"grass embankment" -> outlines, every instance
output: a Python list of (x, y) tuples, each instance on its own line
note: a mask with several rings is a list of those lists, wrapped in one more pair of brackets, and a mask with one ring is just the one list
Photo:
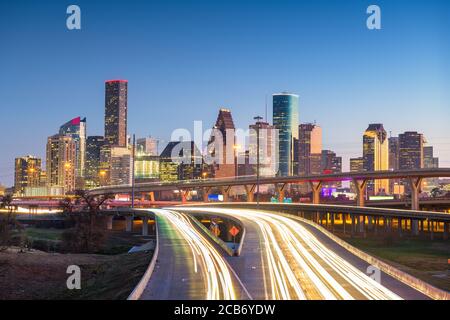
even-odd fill
[[(41, 250), (33, 250), (20, 253), (16, 250), (8, 250), (0, 253), (0, 300), (9, 299), (126, 299), (143, 275), (151, 260), (153, 252), (127, 253), (130, 248), (147, 242), (155, 236), (144, 237), (140, 236), (138, 227), (131, 233), (120, 231), (121, 227), (113, 231), (107, 231), (107, 239), (101, 250), (92, 254), (57, 253), (59, 248), (64, 230), (58, 229), (26, 228), (25, 233), (28, 241), (34, 248), (37, 243)], [(81, 270), (81, 290), (67, 290), (66, 281), (69, 276), (66, 272), (68, 265), (78, 265)]]
[(450, 242), (441, 240), (432, 241), (425, 239), (397, 239), (388, 241), (379, 238), (375, 239), (371, 238), (350, 238), (346, 237), (345, 240), (354, 246), (406, 272), (435, 286), (444, 290), (450, 291), (450, 265), (447, 260), (450, 259)]

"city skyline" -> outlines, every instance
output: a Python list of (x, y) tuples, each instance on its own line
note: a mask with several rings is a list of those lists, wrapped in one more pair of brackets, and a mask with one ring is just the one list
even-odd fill
[[(237, 127), (247, 128), (254, 115), (265, 115), (265, 101), (272, 93), (286, 90), (299, 94), (300, 123), (316, 121), (323, 129), (323, 149), (330, 149), (343, 158), (343, 171), (349, 171), (349, 159), (361, 156), (361, 135), (369, 123), (383, 123), (388, 133), (392, 131), (393, 135), (408, 131), (417, 131), (424, 134), (443, 167), (450, 166), (450, 151), (445, 121), (449, 116), (448, 95), (444, 88), (449, 82), (449, 62), (443, 33), (449, 22), (439, 12), (450, 5), (444, 1), (434, 1), (426, 7), (422, 4), (403, 5), (379, 1), (384, 13), (383, 28), (377, 35), (365, 29), (365, 6), (353, 6), (322, 1), (315, 5), (288, 3), (284, 6), (268, 5), (251, 12), (249, 4), (238, 5), (235, 14), (227, 4), (209, 4), (209, 17), (217, 22), (206, 21), (206, 30), (217, 31), (220, 38), (195, 29), (188, 19), (180, 19), (193, 34), (183, 40), (186, 33), (177, 34), (175, 28), (164, 29), (166, 33), (164, 37), (151, 32), (157, 25), (167, 27), (162, 21), (165, 4), (154, 4), (148, 12), (150, 20), (138, 14), (140, 6), (132, 7), (122, 18), (119, 4), (111, 5), (111, 16), (105, 17), (98, 2), (80, 4), (86, 19), (79, 33), (68, 32), (56, 8), (44, 5), (40, 9), (32, 5), (23, 12), (19, 6), (1, 7), (2, 11), (10, 13), (0, 23), (3, 31), (15, 30), (23, 35), (18, 46), (8, 45), (13, 38), (6, 31), (0, 91), (5, 107), (23, 109), (0, 127), (2, 137), (14, 135), (14, 141), (1, 140), (0, 183), (11, 186), (14, 178), (14, 158), (30, 154), (45, 159), (45, 138), (55, 133), (58, 124), (79, 115), (88, 118), (87, 132), (88, 136), (103, 135), (104, 99), (102, 88), (106, 79), (124, 78), (130, 81), (128, 131), (141, 137), (150, 135), (161, 138), (164, 145), (168, 142), (170, 134), (164, 120), (171, 115), (174, 129), (180, 127), (191, 128), (194, 120), (203, 120), (208, 126), (213, 123), (218, 108), (224, 106), (233, 112)], [(132, 50), (119, 49), (107, 57), (102, 45), (111, 40), (106, 31), (114, 22), (114, 18), (124, 22), (124, 34), (136, 33), (124, 42), (133, 41)], [(299, 24), (289, 23), (277, 28), (268, 18), (273, 10), (277, 13), (288, 13)], [(356, 45), (351, 52), (347, 49), (348, 41), (341, 35), (352, 32)], [(195, 6), (189, 10), (181, 5), (175, 17), (188, 13), (196, 18)], [(45, 18), (32, 25), (26, 18), (37, 12)], [(131, 67), (131, 63), (114, 63), (121, 54), (141, 67)], [(231, 30), (225, 31), (227, 14), (237, 22)], [(326, 21), (313, 22), (323, 13), (337, 12)], [(258, 28), (267, 33), (264, 38), (250, 38)], [(419, 12), (435, 19), (417, 19), (408, 21)], [(16, 89), (24, 86), (25, 80), (34, 82), (26, 92)], [(190, 39), (196, 39), (206, 50), (202, 54)], [(243, 26), (246, 16), (253, 22), (251, 31)], [(14, 55), (22, 65), (6, 63)], [(152, 40), (152, 45), (136, 44), (138, 40)], [(24, 60), (30, 57), (30, 51), (34, 52), (32, 66)], [(94, 48), (89, 55), (83, 51), (88, 44)], [(48, 38), (36, 37), (43, 30), (49, 34)], [(137, 16), (142, 19), (136, 24), (128, 22)], [(23, 17), (20, 22), (12, 21), (20, 13)], [(165, 73), (167, 85), (158, 80)], [(314, 40), (307, 32), (313, 28), (315, 32)], [(169, 37), (179, 45), (169, 46)], [(219, 66), (233, 67), (233, 73)], [(244, 28), (240, 34), (233, 32), (239, 27)], [(238, 54), (239, 48), (246, 48), (245, 53)], [(37, 113), (38, 109), (46, 110), (45, 115)], [(267, 19), (257, 22), (259, 15)], [(332, 51), (319, 53), (326, 47)], [(23, 130), (15, 130), (20, 122)], [(34, 50), (16, 51), (27, 47)], [(288, 42), (293, 37), (299, 41)], [(95, 37), (98, 45), (91, 43)]]

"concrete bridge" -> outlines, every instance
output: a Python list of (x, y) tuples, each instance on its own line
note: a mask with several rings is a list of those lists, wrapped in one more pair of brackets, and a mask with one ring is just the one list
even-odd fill
[(358, 172), (359, 173), (352, 172), (318, 175), (277, 177), (279, 176), (261, 177), (251, 176), (227, 178), (223, 179), (202, 179), (168, 182), (137, 183), (134, 186), (130, 185), (107, 186), (90, 190), (89, 193), (93, 195), (99, 195), (111, 193), (116, 194), (130, 194), (134, 191), (136, 193), (150, 193), (150, 199), (154, 201), (154, 192), (161, 191), (173, 191), (178, 190), (181, 195), (181, 201), (185, 203), (188, 196), (191, 191), (196, 190), (202, 192), (204, 201), (208, 202), (208, 196), (213, 189), (219, 189), (224, 198), (224, 202), (228, 202), (231, 188), (237, 186), (245, 187), (248, 202), (254, 202), (255, 198), (256, 185), (273, 185), (278, 195), (279, 202), (282, 202), (285, 197), (286, 190), (289, 185), (307, 184), (311, 187), (313, 194), (312, 203), (316, 204), (320, 204), (320, 194), (323, 184), (329, 182), (337, 182), (350, 181), (354, 183), (357, 193), (357, 206), (364, 208), (367, 183), (374, 180), (395, 179), (406, 179), (411, 187), (411, 210), (419, 210), (419, 195), (423, 180), (427, 178), (439, 178), (450, 177), (450, 168), (440, 168), (438, 169), (428, 169), (392, 171)]

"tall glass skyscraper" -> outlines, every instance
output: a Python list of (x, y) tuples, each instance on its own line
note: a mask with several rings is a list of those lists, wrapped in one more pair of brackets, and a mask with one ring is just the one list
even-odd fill
[(122, 147), (126, 147), (127, 143), (127, 92), (128, 84), (127, 80), (109, 80), (105, 82), (105, 141), (111, 146)]
[(293, 175), (293, 171), (294, 139), (298, 139), (298, 117), (299, 95), (284, 92), (277, 94), (273, 94), (273, 124), (275, 128), (279, 130), (279, 170), (278, 175), (285, 176)]
[(71, 137), (75, 143), (76, 147), (75, 174), (76, 178), (80, 178), (84, 177), (85, 167), (86, 141), (86, 118), (77, 117), (69, 121), (60, 127), (59, 131), (59, 135)]

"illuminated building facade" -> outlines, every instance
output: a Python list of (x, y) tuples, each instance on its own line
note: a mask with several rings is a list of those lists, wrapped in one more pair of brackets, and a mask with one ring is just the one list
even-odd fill
[[(386, 131), (382, 124), (370, 124), (365, 132), (363, 136), (363, 148), (364, 170), (369, 172), (374, 171), (381, 171), (389, 169), (389, 144)], [(389, 180), (376, 180), (374, 181), (370, 181), (367, 186), (368, 194), (370, 195), (385, 194), (389, 193), (390, 187)]]
[(202, 175), (204, 167), (201, 153), (193, 141), (170, 141), (161, 153), (160, 158), (159, 175), (161, 181), (170, 181), (185, 180), (198, 179), (202, 178)]
[(236, 167), (235, 163), (236, 157), (236, 152), (235, 148), (236, 144), (235, 133), (235, 128), (230, 109), (220, 109), (219, 113), (208, 144), (208, 157), (212, 158), (210, 169), (209, 177), (222, 178), (236, 176)]
[(84, 176), (85, 170), (86, 142), (86, 118), (77, 117), (69, 121), (60, 127), (59, 131), (59, 135), (71, 137), (75, 143), (76, 147), (76, 151), (75, 172), (76, 177), (80, 182), (80, 188), (82, 185), (81, 181)]
[(105, 144), (105, 140), (103, 136), (88, 136), (87, 139), (86, 144), (85, 181), (85, 186), (87, 189), (94, 188), (100, 186), (100, 161), (101, 149)]
[(75, 191), (75, 183), (76, 179), (75, 175), (76, 161), (76, 142), (69, 136), (65, 136), (57, 134), (48, 138), (47, 142), (46, 161), (47, 183), (47, 187), (51, 188), (54, 187), (59, 187), (63, 189), (65, 194)]
[(109, 80), (105, 82), (105, 140), (107, 144), (117, 147), (127, 147), (127, 96), (128, 82), (125, 80)]
[(423, 135), (417, 132), (406, 132), (399, 135), (399, 170), (408, 170), (419, 169), (424, 167), (423, 147), (424, 141)]
[(279, 150), (278, 154), (279, 158), (279, 170), (278, 175), (285, 176), (293, 175), (294, 165), (294, 139), (298, 139), (298, 116), (299, 96), (294, 94), (287, 93), (273, 94), (273, 124), (276, 129), (278, 129), (279, 137)]
[(15, 159), (15, 180), (14, 189), (15, 193), (22, 194), (24, 193), (26, 187), (40, 187), (41, 169), (41, 159), (30, 155), (21, 157)]
[(256, 169), (258, 153), (257, 142), (257, 133), (259, 130), (259, 148), (260, 170), (260, 176), (274, 176), (278, 171), (278, 137), (277, 130), (271, 125), (266, 122), (258, 121), (256, 123), (249, 126), (249, 144), (248, 153), (242, 152), (241, 153), (244, 158), (243, 163), (247, 163), (245, 159), (247, 159), (249, 166), (247, 170), (251, 168), (251, 172), (246, 172), (251, 175), (256, 174)]
[(315, 124), (308, 123), (304, 124), (300, 124), (298, 128), (299, 132), (298, 137), (298, 175), (308, 175), (319, 174), (323, 171), (321, 170), (322, 162), (322, 131), (321, 127)]

